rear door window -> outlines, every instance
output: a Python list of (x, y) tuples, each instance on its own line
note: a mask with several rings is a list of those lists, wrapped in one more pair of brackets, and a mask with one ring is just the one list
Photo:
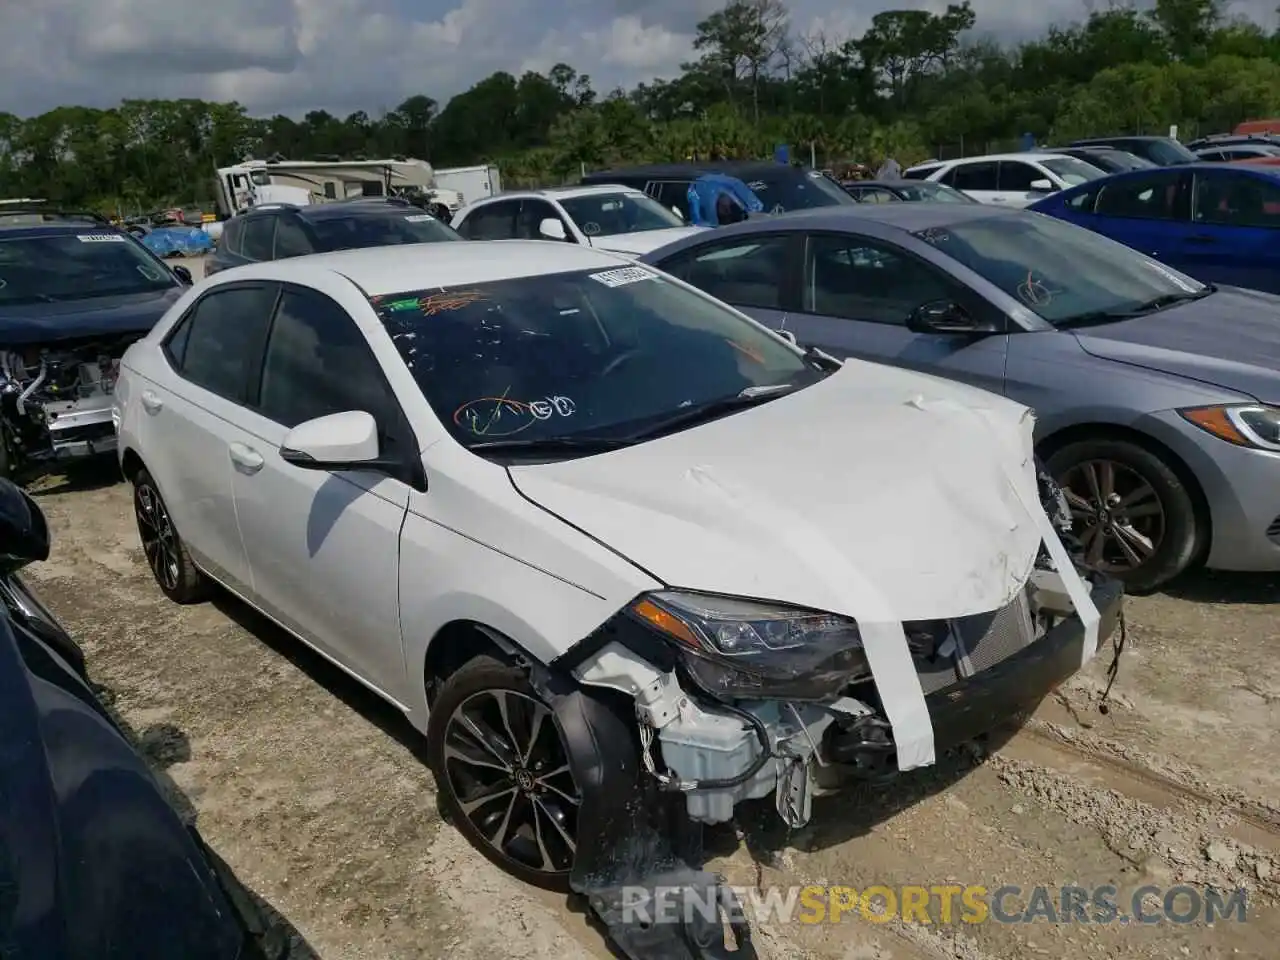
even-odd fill
[(998, 162), (978, 162), (962, 164), (953, 167), (941, 181), (963, 192), (974, 191), (998, 191)]
[(215, 289), (200, 299), (166, 339), (165, 348), (171, 362), (184, 379), (225, 399), (240, 404), (244, 404), (250, 375), (260, 361), (264, 338), (276, 303), (278, 288), (276, 284), (248, 284)]
[(789, 243), (789, 234), (759, 235), (700, 246), (691, 251), (685, 251), (661, 263), (660, 268), (719, 299), (735, 306), (777, 310), (784, 309)]
[(273, 256), (274, 235), (277, 218), (272, 216), (260, 216), (247, 219), (243, 225), (243, 235), (241, 243), (241, 255), (248, 259), (259, 261), (270, 261)]

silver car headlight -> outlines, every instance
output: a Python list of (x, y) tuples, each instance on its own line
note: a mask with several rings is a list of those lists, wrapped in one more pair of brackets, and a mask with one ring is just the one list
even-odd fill
[(1190, 423), (1221, 439), (1238, 446), (1280, 452), (1280, 407), (1255, 403), (1244, 403), (1179, 409), (1178, 413)]
[(872, 677), (856, 621), (846, 617), (780, 604), (725, 596), (677, 591), (658, 591), (642, 596), (632, 604), (628, 612), (673, 644), (695, 682), (710, 694), (730, 698), (806, 700), (822, 700), (837, 695), (846, 685)]

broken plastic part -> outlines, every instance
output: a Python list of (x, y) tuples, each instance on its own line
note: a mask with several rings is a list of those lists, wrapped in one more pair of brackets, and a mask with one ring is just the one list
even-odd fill
[[(730, 890), (714, 875), (692, 868), (680, 855), (669, 832), (656, 828), (659, 811), (654, 792), (646, 788), (637, 746), (632, 710), (604, 692), (576, 685), (569, 679), (534, 666), (531, 679), (535, 688), (552, 708), (566, 744), (571, 771), (582, 797), (578, 815), (577, 851), (570, 879), (571, 889), (585, 897), (615, 946), (630, 960), (758, 960), (744, 914)], [(653, 913), (637, 909), (636, 890), (643, 890), (651, 903), (674, 900), (680, 905), (721, 904), (718, 924), (697, 909), (676, 909), (670, 922), (657, 922)], [(737, 949), (724, 946), (730, 936)]]

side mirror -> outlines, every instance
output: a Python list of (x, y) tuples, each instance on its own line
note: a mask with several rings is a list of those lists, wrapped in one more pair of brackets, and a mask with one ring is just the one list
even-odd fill
[(46, 519), (39, 505), (19, 487), (8, 479), (0, 479), (0, 572), (10, 573), (32, 562), (47, 560), (50, 552), (50, 538)]
[(180, 265), (176, 265), (172, 267), (172, 271), (182, 284), (189, 286), (193, 285), (194, 281), (191, 272), (187, 267)]
[(939, 300), (926, 303), (918, 307), (908, 316), (906, 327), (914, 333), (939, 334), (982, 334), (998, 332), (993, 324), (975, 319), (971, 314), (958, 304), (947, 300)]
[(399, 462), (380, 458), (377, 424), (372, 415), (363, 411), (348, 411), (313, 419), (297, 425), (286, 436), (279, 452), (284, 461), (300, 468), (326, 471), (343, 470), (372, 470), (382, 472), (401, 467)]
[(1029, 188), (1031, 192), (1049, 193), (1057, 190), (1056, 186), (1049, 180), (1044, 178), (1032, 181)]
[(567, 234), (564, 225), (560, 220), (553, 218), (544, 218), (539, 225), (539, 232), (542, 237), (552, 240), (563, 241), (567, 239)]
[(798, 346), (798, 342), (796, 336), (792, 331), (784, 329), (780, 329), (775, 331), (779, 336), (786, 340), (794, 346)]

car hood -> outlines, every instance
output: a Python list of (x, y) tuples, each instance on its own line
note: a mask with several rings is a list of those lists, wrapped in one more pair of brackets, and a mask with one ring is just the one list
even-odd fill
[(98, 336), (114, 336), (132, 333), (145, 334), (186, 291), (185, 287), (175, 286), (164, 290), (135, 294), (51, 303), (26, 304), (11, 306), (0, 304), (0, 345), (11, 346), (49, 343)]
[(1083, 349), (1093, 356), (1195, 380), (1245, 394), (1261, 401), (1280, 402), (1280, 296), (1232, 287), (1223, 287), (1204, 299), (1129, 320), (1074, 331)]
[(595, 248), (632, 256), (639, 256), (650, 252), (666, 245), (709, 229), (701, 226), (686, 226), (591, 238), (590, 242)]
[(851, 360), (841, 370), (807, 389), (676, 434), (614, 452), (556, 463), (511, 467), (513, 482), (524, 495), (624, 556), (671, 587), (785, 602), (878, 622), (956, 617), (1001, 608), (1027, 580), (1042, 538), (1031, 509), (1040, 510), (1032, 452), (1033, 417), (1027, 408), (976, 388), (894, 368)]

